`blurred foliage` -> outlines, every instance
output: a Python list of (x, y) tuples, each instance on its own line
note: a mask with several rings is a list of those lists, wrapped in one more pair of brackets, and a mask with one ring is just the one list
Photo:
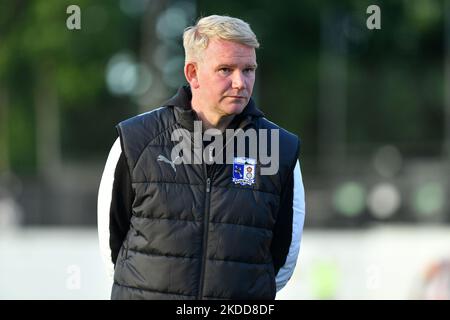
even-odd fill
[[(337, 39), (343, 36), (347, 48), (342, 56), (347, 66), (346, 142), (353, 150), (366, 146), (390, 143), (398, 145), (407, 153), (427, 153), (438, 152), (443, 139), (444, 91), (443, 81), (444, 43), (443, 1), (354, 1), (304, 1), (288, 0), (275, 4), (271, 1), (255, 1), (215, 2), (199, 0), (199, 13), (203, 16), (211, 14), (225, 14), (239, 17), (249, 22), (260, 40), (261, 46), (258, 52), (259, 104), (271, 119), (298, 134), (304, 140), (303, 151), (308, 157), (316, 155), (319, 116), (318, 109), (320, 91), (318, 73), (324, 48), (321, 42), (321, 20), (336, 16), (339, 24), (333, 35)], [(381, 7), (381, 30), (367, 30), (366, 25), (366, 8), (373, 3)]]
[(74, 1), (2, 1), (0, 19), (0, 85), (8, 90), (10, 98), (9, 140), (12, 168), (21, 171), (27, 171), (35, 167), (35, 113), (33, 97), (37, 82), (41, 81), (40, 72), (51, 73), (51, 85), (57, 89), (58, 103), (61, 110), (61, 131), (63, 156), (67, 158), (87, 159), (105, 154), (111, 145), (115, 136), (114, 124), (136, 112), (135, 106), (127, 99), (115, 99), (107, 92), (105, 84), (105, 67), (110, 57), (118, 51), (127, 49), (136, 50), (138, 46), (139, 27), (139, 19), (131, 19), (120, 11), (118, 2), (77, 0), (76, 3), (81, 9), (82, 30), (69, 30), (66, 26), (66, 20), (69, 16), (65, 10)]
[[(257, 35), (262, 46), (258, 51), (259, 66), (255, 91), (258, 103), (271, 120), (298, 134), (304, 142), (303, 154), (313, 158), (317, 156), (317, 146), (319, 122), (318, 107), (321, 95), (319, 73), (323, 48), (321, 35), (322, 21), (331, 17), (337, 19), (336, 39), (343, 39), (346, 49), (342, 57), (347, 67), (346, 85), (346, 143), (351, 147), (392, 143), (407, 151), (419, 154), (436, 150), (443, 138), (443, 61), (444, 57), (443, 2), (438, 0), (380, 1), (382, 29), (373, 31), (366, 28), (366, 9), (373, 1), (350, 0), (338, 1), (289, 0), (275, 3), (269, 0), (229, 1), (214, 1), (198, 0), (197, 5), (198, 15), (225, 14), (239, 17), (249, 22)], [(19, 171), (35, 167), (35, 114), (33, 95), (41, 72), (48, 72), (57, 91), (61, 115), (62, 156), (67, 159), (103, 159), (116, 136), (114, 124), (138, 112), (135, 104), (128, 96), (116, 97), (108, 93), (105, 82), (105, 68), (109, 59), (118, 52), (126, 50), (137, 53), (142, 45), (140, 37), (141, 16), (126, 16), (120, 9), (119, 1), (57, 0), (12, 1), (0, 0), (0, 86), (9, 92), (9, 145), (12, 168)], [(72, 4), (79, 5), (82, 15), (82, 31), (73, 31), (66, 29), (66, 8)]]

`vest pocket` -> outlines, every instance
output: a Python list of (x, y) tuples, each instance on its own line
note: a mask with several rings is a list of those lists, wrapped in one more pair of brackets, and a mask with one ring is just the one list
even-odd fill
[(126, 259), (127, 261), (128, 255), (128, 250), (129, 246), (128, 241), (128, 235), (123, 242), (123, 243), (120, 250), (119, 255), (121, 258), (121, 262), (123, 263)]
[(125, 250), (124, 256), (125, 254), (124, 259), (125, 260), (129, 259), (128, 258), (129, 243), (128, 238), (128, 234), (124, 242), (124, 250), (125, 248), (124, 252)]
[(128, 257), (128, 243), (125, 250), (125, 261)]

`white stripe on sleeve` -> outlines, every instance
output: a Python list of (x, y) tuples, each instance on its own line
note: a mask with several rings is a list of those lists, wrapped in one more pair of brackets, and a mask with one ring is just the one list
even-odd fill
[(97, 215), (98, 233), (100, 253), (105, 266), (108, 279), (112, 282), (114, 273), (114, 267), (111, 255), (111, 249), (109, 243), (110, 232), (109, 228), (110, 220), (110, 208), (111, 204), (115, 170), (121, 154), (120, 138), (117, 138), (112, 147), (108, 156), (99, 187), (97, 207)]
[(305, 217), (305, 195), (299, 161), (297, 161), (293, 174), (294, 178), (293, 203), (293, 215), (292, 238), (288, 254), (284, 265), (280, 269), (276, 277), (276, 284), (277, 292), (283, 288), (289, 280), (294, 272), (299, 252)]

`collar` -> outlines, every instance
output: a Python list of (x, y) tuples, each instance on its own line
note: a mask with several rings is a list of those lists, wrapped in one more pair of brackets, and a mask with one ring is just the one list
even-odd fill
[[(192, 95), (191, 90), (189, 86), (182, 86), (174, 96), (165, 103), (166, 106), (173, 107), (176, 120), (184, 127), (193, 133), (195, 120), (200, 120), (191, 105)], [(243, 128), (252, 123), (255, 118), (265, 117), (262, 111), (258, 109), (253, 99), (251, 97), (247, 105), (241, 113), (235, 116), (230, 125), (231, 128)]]

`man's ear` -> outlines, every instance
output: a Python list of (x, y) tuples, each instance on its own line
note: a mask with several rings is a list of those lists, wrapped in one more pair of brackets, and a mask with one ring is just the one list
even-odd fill
[(198, 68), (196, 63), (193, 62), (189, 62), (185, 64), (184, 69), (185, 76), (187, 80), (191, 87), (191, 88), (195, 89), (199, 88), (198, 73)]

